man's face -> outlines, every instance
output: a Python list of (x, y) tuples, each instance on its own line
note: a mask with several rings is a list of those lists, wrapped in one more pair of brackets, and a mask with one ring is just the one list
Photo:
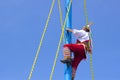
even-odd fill
[(84, 27), (81, 29), (86, 30), (86, 28)]

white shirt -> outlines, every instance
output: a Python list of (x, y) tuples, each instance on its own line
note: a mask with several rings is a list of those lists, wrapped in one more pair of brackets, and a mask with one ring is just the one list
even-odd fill
[(73, 33), (77, 38), (80, 42), (85, 42), (83, 41), (89, 40), (89, 33), (83, 30), (81, 30), (73, 29)]

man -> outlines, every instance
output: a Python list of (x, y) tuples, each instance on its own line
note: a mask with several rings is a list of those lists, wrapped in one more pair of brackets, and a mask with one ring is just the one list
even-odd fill
[[(73, 29), (74, 30), (67, 28), (66, 30), (74, 34), (77, 38), (77, 42), (74, 44), (65, 44), (63, 47), (63, 51), (64, 59), (60, 61), (63, 63), (70, 64), (72, 65), (72, 80), (74, 80), (75, 74), (78, 66), (81, 61), (81, 60), (86, 59), (86, 52), (90, 52), (88, 53), (92, 54), (92, 51), (89, 44), (90, 42), (89, 31), (90, 33), (90, 25), (91, 27), (92, 23), (87, 24), (89, 25), (84, 26), (81, 30)], [(71, 57), (71, 52), (73, 52), (74, 57), (72, 60)]]

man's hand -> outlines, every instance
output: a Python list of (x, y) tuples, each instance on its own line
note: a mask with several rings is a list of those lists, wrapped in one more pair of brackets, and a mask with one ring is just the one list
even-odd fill
[(73, 32), (73, 30), (68, 28), (66, 28), (67, 31), (72, 32)]
[(90, 48), (88, 49), (86, 50), (91, 54), (92, 54), (92, 50)]
[(66, 28), (67, 31), (69, 31), (69, 28)]

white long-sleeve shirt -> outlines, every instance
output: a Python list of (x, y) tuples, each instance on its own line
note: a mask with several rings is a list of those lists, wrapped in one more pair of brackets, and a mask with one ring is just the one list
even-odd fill
[(80, 42), (85, 42), (83, 41), (89, 40), (89, 33), (83, 30), (81, 30), (73, 29), (73, 33), (77, 38)]

